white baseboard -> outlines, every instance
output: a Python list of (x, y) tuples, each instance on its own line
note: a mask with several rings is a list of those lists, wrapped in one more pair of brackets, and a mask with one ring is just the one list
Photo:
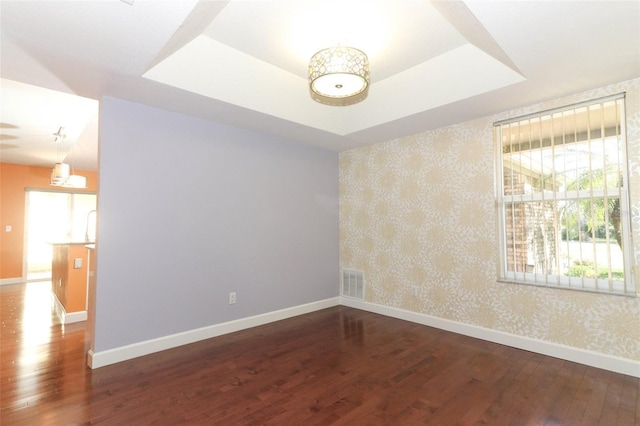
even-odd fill
[(52, 293), (54, 304), (54, 308), (62, 324), (68, 324), (77, 322), (86, 321), (88, 316), (86, 311), (82, 311), (67, 313), (64, 307), (55, 294)]
[(65, 315), (63, 321), (64, 324), (68, 324), (78, 322), (86, 321), (88, 317), (87, 311), (79, 311), (77, 312), (69, 313), (65, 313)]
[(26, 281), (25, 279), (21, 277), (16, 277), (18, 278), (8, 278), (0, 279), (0, 285), (4, 285), (17, 284), (22, 283)]
[(341, 297), (340, 304), (346, 306), (355, 308), (424, 325), (496, 343), (562, 359), (635, 377), (640, 377), (640, 362), (601, 353), (517, 335), (435, 317), (424, 314), (386, 306), (349, 298)]
[(134, 358), (196, 342), (214, 337), (262, 325), (339, 305), (341, 301), (339, 297), (319, 301), (245, 318), (200, 328), (120, 347), (98, 352), (89, 351), (87, 362), (90, 368), (94, 369)]
[(337, 297), (281, 310), (183, 332), (99, 352), (89, 351), (87, 363), (93, 369), (128, 360), (134, 358), (246, 329), (339, 305), (351, 307), (440, 329), (488, 341), (603, 369), (640, 378), (640, 362), (601, 353), (517, 335), (435, 317), (428, 315), (344, 297)]

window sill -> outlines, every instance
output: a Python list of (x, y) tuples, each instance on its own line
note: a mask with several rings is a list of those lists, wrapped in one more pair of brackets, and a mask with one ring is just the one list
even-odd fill
[(606, 295), (630, 297), (635, 298), (639, 296), (636, 292), (630, 292), (614, 291), (571, 286), (565, 285), (538, 283), (517, 280), (515, 279), (497, 278), (496, 282), (507, 284), (516, 284), (542, 288), (575, 291), (585, 293), (592, 293)]

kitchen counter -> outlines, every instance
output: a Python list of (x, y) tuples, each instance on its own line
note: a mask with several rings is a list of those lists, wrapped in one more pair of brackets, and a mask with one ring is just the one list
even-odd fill
[(49, 241), (48, 244), (53, 245), (83, 245), (96, 244), (92, 241)]
[(53, 252), (52, 265), (52, 291), (55, 295), (56, 309), (64, 324), (87, 320), (87, 292), (88, 270), (88, 250), (85, 246), (93, 242), (79, 241), (60, 241), (51, 243)]

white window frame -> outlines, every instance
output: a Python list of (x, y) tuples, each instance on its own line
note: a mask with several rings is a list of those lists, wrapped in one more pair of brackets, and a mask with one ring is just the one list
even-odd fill
[[(499, 227), (499, 260), (498, 281), (512, 283), (629, 296), (637, 296), (633, 273), (630, 209), (628, 189), (628, 171), (625, 104), (625, 93), (620, 94), (522, 116), (494, 123), (494, 137), (496, 173), (496, 193)], [(506, 216), (507, 204), (515, 204), (514, 196), (505, 196), (505, 185), (502, 128), (506, 125), (549, 116), (561, 112), (619, 100), (620, 100), (620, 137), (623, 145), (621, 161), (622, 186), (619, 190), (620, 202), (620, 217), (622, 232), (624, 275), (624, 281), (610, 279), (607, 287), (598, 284), (598, 279), (578, 278), (559, 275), (528, 272), (507, 271), (508, 263), (507, 220)], [(587, 191), (565, 191), (561, 194), (564, 200), (579, 200), (587, 198), (595, 199), (601, 197), (606, 200), (607, 190), (593, 190)], [(556, 196), (559, 192), (552, 192), (552, 199), (544, 192), (518, 195), (517, 202), (524, 203), (531, 202), (556, 201)], [(538, 147), (530, 151), (541, 151)], [(561, 229), (556, 227), (556, 234)]]

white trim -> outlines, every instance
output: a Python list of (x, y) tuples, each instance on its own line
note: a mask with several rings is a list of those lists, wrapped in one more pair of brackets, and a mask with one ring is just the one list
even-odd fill
[(607, 370), (640, 378), (640, 362), (601, 353), (508, 333), (435, 317), (429, 315), (381, 305), (346, 297), (336, 297), (319, 301), (245, 318), (191, 330), (175, 334), (98, 352), (88, 351), (87, 365), (94, 369), (150, 354), (230, 333), (270, 323), (327, 308), (341, 305), (400, 319), (488, 341)]
[(340, 301), (339, 296), (319, 301), (271, 312), (187, 331), (98, 352), (92, 350), (88, 352), (87, 364), (93, 369), (120, 362), (157, 352), (242, 330), (289, 318), (339, 305)]
[(67, 313), (64, 307), (55, 294), (52, 291), (52, 296), (54, 304), (54, 309), (60, 320), (62, 324), (68, 324), (77, 322), (86, 321), (88, 316), (86, 311), (79, 311), (75, 312)]
[(472, 337), (529, 351), (603, 369), (640, 378), (640, 362), (592, 351), (499, 331), (431, 316), (424, 314), (347, 298), (340, 298), (340, 304), (346, 306), (445, 330)]
[(86, 321), (88, 317), (87, 311), (77, 311), (79, 312), (66, 313), (64, 314), (63, 323), (64, 324), (68, 324), (78, 322)]
[(26, 280), (22, 277), (18, 277), (16, 278), (8, 278), (0, 279), (0, 286), (3, 285), (7, 285), (24, 283)]

